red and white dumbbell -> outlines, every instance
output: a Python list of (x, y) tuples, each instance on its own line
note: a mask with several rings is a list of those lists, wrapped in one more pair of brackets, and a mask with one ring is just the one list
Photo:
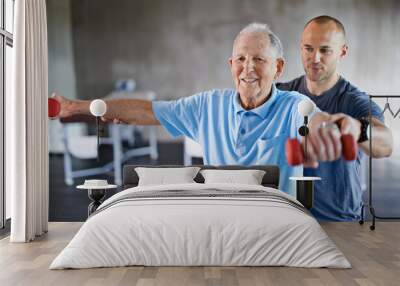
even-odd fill
[[(304, 152), (302, 147), (298, 140), (293, 138), (287, 140), (285, 148), (288, 164), (293, 166), (303, 164), (305, 160)], [(341, 136), (342, 150), (342, 154), (345, 160), (352, 161), (356, 159), (358, 150), (358, 146), (352, 135), (346, 134)]]
[[(293, 166), (303, 164), (305, 160), (305, 156), (304, 151), (299, 141), (295, 137), (287, 140), (285, 147), (286, 157), (289, 165)], [(357, 159), (358, 146), (352, 135), (348, 134), (345, 134), (341, 136), (342, 150), (342, 154), (345, 160), (350, 161)], [(298, 106), (298, 110), (300, 114), (304, 117), (304, 124), (299, 130), (300, 135), (305, 136), (305, 140), (307, 140), (307, 136), (309, 131), (307, 125), (308, 121), (308, 117), (315, 109), (315, 104), (310, 100), (302, 100)], [(306, 149), (306, 143), (305, 146)]]

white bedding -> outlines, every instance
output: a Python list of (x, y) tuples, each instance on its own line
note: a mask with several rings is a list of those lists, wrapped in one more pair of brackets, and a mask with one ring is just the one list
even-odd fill
[[(351, 268), (350, 264), (313, 217), (299, 207), (300, 203), (278, 190), (261, 186), (232, 184), (197, 184), (193, 183), (159, 186), (146, 186), (132, 188), (119, 193), (108, 199), (99, 207), (98, 212), (87, 220), (72, 240), (51, 264), (49, 269), (105, 267), (135, 265), (156, 266), (192, 266), (196, 265), (233, 266), (281, 266)], [(124, 197), (135, 196), (156, 191), (164, 192), (170, 190), (185, 190), (199, 193), (233, 191), (263, 191), (272, 198), (234, 196), (220, 197), (197, 197), (185, 196), (125, 199), (117, 203), (115, 201)]]

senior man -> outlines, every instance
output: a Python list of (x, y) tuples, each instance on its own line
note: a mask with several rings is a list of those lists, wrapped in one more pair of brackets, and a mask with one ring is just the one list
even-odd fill
[[(124, 99), (107, 101), (107, 112), (104, 116), (105, 120), (112, 120), (129, 124), (152, 125), (161, 124), (172, 136), (185, 135), (201, 144), (203, 148), (205, 164), (222, 165), (230, 164), (249, 165), (274, 164), (280, 166), (280, 189), (294, 196), (294, 188), (289, 188), (289, 176), (302, 175), (302, 168), (289, 166), (285, 157), (285, 141), (291, 137), (299, 137), (298, 129), (304, 121), (297, 111), (298, 103), (306, 97), (296, 92), (281, 91), (276, 88), (273, 82), (279, 77), (283, 70), (284, 64), (281, 42), (275, 34), (265, 24), (253, 23), (244, 28), (235, 38), (229, 63), (236, 89), (213, 90), (200, 93), (173, 101), (152, 101)], [(310, 148), (308, 165), (316, 166), (318, 160), (327, 155), (319, 153), (320, 144), (329, 145), (334, 160), (340, 156), (340, 133), (336, 130), (329, 130), (325, 132), (312, 132), (313, 136), (319, 136), (319, 143)], [(79, 113), (89, 114), (89, 101), (70, 101), (56, 94), (62, 108), (60, 116), (64, 117)], [(314, 115), (311, 122), (316, 130), (322, 121), (330, 119), (330, 115), (319, 113)], [(359, 130), (349, 128), (354, 137), (358, 138)]]
[[(323, 162), (315, 169), (306, 168), (303, 173), (307, 176), (318, 176), (323, 179), (315, 183), (314, 207), (310, 210), (316, 217), (322, 220), (339, 221), (359, 220), (362, 201), (361, 176), (361, 161), (364, 153), (377, 158), (390, 156), (393, 144), (391, 132), (384, 124), (380, 108), (376, 104), (372, 104), (372, 119), (369, 123), (369, 98), (367, 94), (361, 91), (341, 76), (338, 69), (340, 61), (346, 56), (348, 49), (343, 25), (338, 19), (325, 15), (312, 18), (304, 27), (301, 40), (301, 56), (305, 74), (287, 83), (277, 84), (278, 88), (285, 90), (296, 91), (308, 96), (321, 110), (330, 113), (340, 113), (342, 120), (348, 122), (341, 127), (344, 128), (354, 126), (362, 132), (358, 140), (360, 149), (357, 160), (348, 163), (342, 159), (331, 162)], [(369, 142), (368, 125), (372, 126), (372, 151)], [(332, 157), (327, 157), (325, 161), (332, 161)]]

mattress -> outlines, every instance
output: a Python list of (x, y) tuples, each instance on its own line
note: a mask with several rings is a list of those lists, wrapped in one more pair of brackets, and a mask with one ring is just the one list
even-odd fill
[(50, 269), (111, 267), (135, 265), (154, 266), (276, 266), (350, 268), (350, 263), (308, 211), (295, 199), (276, 189), (262, 186), (235, 184), (202, 184), (194, 183), (135, 187), (118, 193), (107, 200), (91, 215), (71, 241), (50, 265)]

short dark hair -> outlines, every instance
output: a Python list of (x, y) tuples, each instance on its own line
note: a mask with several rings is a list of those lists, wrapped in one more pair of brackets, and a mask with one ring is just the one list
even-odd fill
[(333, 22), (336, 26), (337, 29), (341, 32), (342, 32), (344, 37), (346, 36), (345, 29), (342, 23), (337, 19), (333, 17), (326, 15), (322, 15), (313, 18), (306, 23), (304, 27), (304, 30), (310, 23), (314, 22), (318, 24), (324, 24), (329, 22)]

